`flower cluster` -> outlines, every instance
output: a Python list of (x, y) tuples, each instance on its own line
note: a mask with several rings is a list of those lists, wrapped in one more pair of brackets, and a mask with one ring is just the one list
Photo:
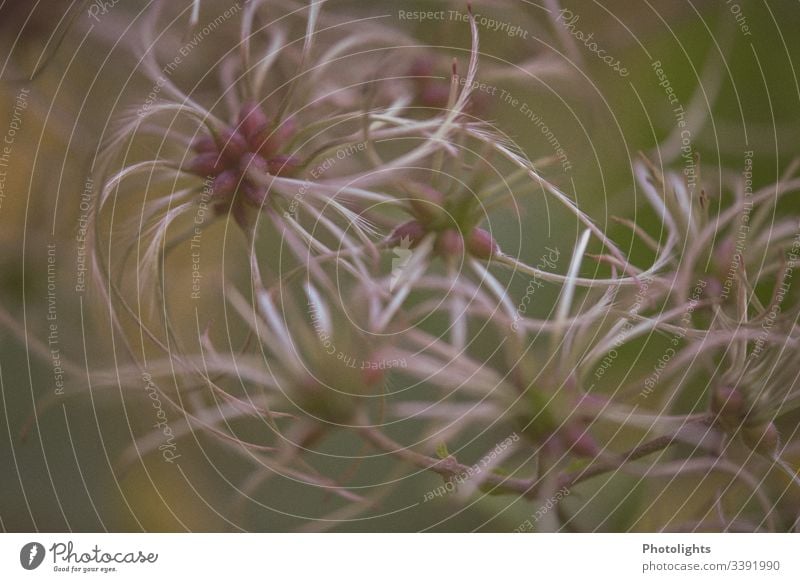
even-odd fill
[[(99, 168), (104, 186), (93, 212), (93, 252), (99, 289), (136, 365), (121, 375), (132, 380), (145, 371), (183, 421), (172, 430), (177, 437), (202, 429), (253, 467), (242, 497), (261, 506), (259, 492), (270, 479), (334, 493), (342, 500), (328, 515), (307, 515), (307, 529), (321, 529), (383, 510), (378, 507), (406, 471), (437, 474), (453, 489), (452, 504), (487, 495), (511, 495), (534, 501), (561, 500), (536, 527), (581, 527), (582, 496), (569, 494), (606, 477), (714, 479), (712, 506), (719, 510), (696, 518), (697, 528), (789, 529), (798, 515), (785, 491), (799, 482), (782, 449), (781, 417), (799, 408), (797, 302), (789, 287), (800, 249), (797, 221), (769, 222), (784, 195), (800, 187), (795, 177), (755, 193), (736, 182), (712, 200), (697, 182), (645, 160), (635, 166), (640, 188), (650, 203), (664, 236), (620, 218), (652, 260), (637, 266), (596, 222), (524, 155), (509, 136), (484, 119), (492, 105), (474, 91), (479, 72), (479, 33), (472, 12), (462, 25), (470, 30), (469, 58), (445, 66), (445, 56), (377, 21), (350, 22), (327, 12), (321, 1), (302, 6), (278, 1), (285, 15), (276, 19), (262, 0), (247, 2), (232, 39), (221, 29), (212, 41), (224, 51), (204, 53), (196, 71), (202, 78), (190, 92), (164, 76), (158, 54), (184, 7), (159, 5), (143, 29), (143, 70), (162, 82), (164, 98), (141, 115), (122, 115)], [(529, 196), (544, 197), (563, 208), (578, 236), (569, 251), (546, 249), (561, 259), (530, 265), (513, 252), (507, 217)], [(209, 273), (197, 284), (216, 287), (212, 299), (187, 312), (178, 265), (188, 251)], [(657, 379), (641, 394), (652, 368), (619, 366), (618, 353), (662, 349)], [(532, 284), (541, 290), (520, 309), (519, 284)], [(354, 455), (341, 436), (357, 439), (371, 453)], [(197, 220), (199, 205), (214, 208), (213, 221)], [(488, 64), (488, 72), (499, 78), (514, 66)], [(549, 314), (533, 307), (555, 295)], [(336, 470), (317, 468), (333, 458), (344, 464)], [(688, 528), (671, 517), (660, 528)], [(782, 476), (766, 483), (762, 476), (777, 468)], [(385, 457), (404, 469), (385, 471)], [(158, 156), (141, 160), (156, 143)], [(475, 456), (474, 443), (490, 452)]]

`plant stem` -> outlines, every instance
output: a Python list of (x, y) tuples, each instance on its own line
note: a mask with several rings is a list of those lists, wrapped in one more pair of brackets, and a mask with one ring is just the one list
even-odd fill
[(567, 487), (568, 489), (581, 482), (608, 472), (617, 470), (628, 462), (640, 459), (653, 453), (665, 449), (677, 440), (672, 436), (662, 436), (635, 447), (622, 455), (619, 461), (611, 463), (607, 462), (598, 463), (590, 465), (579, 471), (562, 476), (561, 485)]
[[(364, 427), (360, 429), (361, 435), (378, 449), (398, 457), (420, 468), (432, 471), (440, 475), (447, 480), (458, 476), (467, 474), (471, 467), (458, 463), (454, 457), (450, 456), (444, 459), (437, 459), (414, 451), (396, 442), (382, 432), (372, 427)], [(541, 479), (523, 479), (503, 476), (489, 473), (485, 478), (484, 482), (493, 486), (500, 492), (515, 493), (529, 499), (536, 499)]]

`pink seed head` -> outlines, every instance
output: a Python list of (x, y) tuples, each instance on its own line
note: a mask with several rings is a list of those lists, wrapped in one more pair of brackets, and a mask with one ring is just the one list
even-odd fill
[(242, 133), (250, 143), (269, 127), (269, 120), (267, 116), (259, 105), (252, 101), (247, 101), (242, 106), (239, 117), (239, 126)]
[(404, 239), (410, 240), (412, 247), (420, 242), (426, 233), (425, 229), (417, 220), (411, 220), (395, 228), (389, 238), (389, 244), (396, 244), (400, 242)]
[(717, 415), (733, 420), (740, 420), (744, 418), (747, 412), (747, 402), (742, 392), (734, 388), (727, 386), (719, 386), (713, 392), (711, 398), (711, 410)]
[(217, 153), (218, 149), (214, 139), (209, 135), (201, 135), (194, 139), (191, 148), (197, 153)]
[(464, 239), (457, 229), (447, 229), (440, 233), (436, 241), (436, 250), (441, 254), (447, 256), (461, 256), (464, 252), (465, 245), (464, 243)]
[(600, 448), (593, 437), (579, 424), (569, 423), (560, 431), (565, 447), (575, 455), (581, 457), (594, 458), (598, 456), (600, 452)]
[(481, 228), (474, 228), (467, 239), (467, 249), (471, 255), (479, 259), (488, 260), (499, 252), (499, 246), (489, 232)]
[(225, 158), (230, 161), (236, 163), (242, 155), (248, 151), (248, 144), (244, 137), (238, 132), (227, 127), (221, 131), (218, 137), (217, 143), (220, 150)]

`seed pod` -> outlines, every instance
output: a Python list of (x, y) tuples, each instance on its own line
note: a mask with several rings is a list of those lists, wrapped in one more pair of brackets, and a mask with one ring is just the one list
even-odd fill
[(410, 242), (412, 247), (419, 243), (426, 234), (425, 228), (416, 220), (411, 220), (395, 228), (388, 240), (389, 244), (398, 244), (404, 239), (408, 239)]
[(257, 152), (263, 157), (268, 158), (274, 155), (279, 151), (280, 147), (279, 141), (273, 132), (270, 126), (268, 126), (255, 135), (248, 139), (251, 150)]
[(776, 453), (780, 444), (780, 436), (777, 427), (771, 422), (760, 425), (748, 426), (742, 427), (740, 433), (745, 444), (753, 450), (766, 455), (772, 455)]
[(713, 391), (710, 404), (712, 413), (726, 420), (743, 420), (747, 413), (747, 403), (741, 391), (728, 386), (719, 386)]
[(560, 430), (560, 436), (567, 450), (573, 454), (580, 457), (595, 458), (599, 455), (600, 449), (593, 437), (580, 425), (576, 423), (569, 423)]
[(247, 101), (242, 106), (239, 116), (239, 128), (241, 132), (248, 141), (251, 141), (264, 131), (269, 127), (269, 120), (267, 116), (259, 105), (253, 101)]
[(228, 160), (232, 162), (238, 162), (242, 155), (246, 153), (248, 149), (248, 144), (244, 137), (238, 131), (227, 128), (220, 132), (217, 140), (217, 144), (223, 156)]
[(257, 154), (248, 153), (242, 156), (239, 163), (239, 169), (242, 174), (246, 175), (247, 171), (252, 169), (253, 170), (265, 174), (270, 173), (269, 163), (264, 158)]
[(194, 139), (191, 146), (194, 151), (198, 153), (218, 153), (218, 149), (215, 140), (209, 135), (201, 135)]
[(260, 131), (251, 136), (248, 140), (252, 150), (257, 152), (268, 159), (276, 155), (286, 144), (296, 132), (296, 122), (291, 117), (276, 127), (271, 124), (269, 124)]
[(436, 241), (435, 250), (441, 254), (447, 256), (461, 256), (464, 252), (465, 245), (464, 243), (464, 239), (457, 229), (447, 229), (440, 233)]
[(297, 131), (297, 122), (294, 116), (286, 119), (277, 127), (276, 132), (277, 137), (282, 146), (295, 135)]
[(473, 256), (480, 259), (487, 260), (499, 252), (499, 246), (489, 232), (480, 228), (474, 228), (467, 239), (467, 250)]
[(199, 176), (205, 177), (210, 176), (216, 176), (225, 170), (225, 165), (219, 155), (215, 153), (204, 153), (196, 156), (189, 161), (185, 169), (190, 172)]
[(212, 187), (213, 195), (216, 198), (227, 198), (233, 195), (239, 186), (240, 180), (239, 174), (233, 170), (226, 170), (220, 174), (214, 179)]

